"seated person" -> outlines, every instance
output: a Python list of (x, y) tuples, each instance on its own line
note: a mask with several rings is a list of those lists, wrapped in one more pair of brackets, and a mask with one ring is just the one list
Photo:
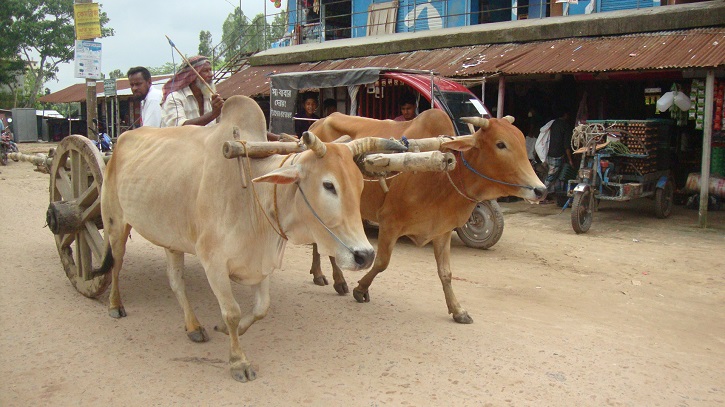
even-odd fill
[(416, 100), (414, 95), (409, 93), (404, 93), (401, 97), (399, 102), (401, 114), (393, 119), (396, 121), (406, 121), (414, 119), (417, 115), (416, 111), (417, 107)]
[(295, 115), (295, 134), (300, 138), (304, 132), (308, 130), (311, 125), (316, 120), (321, 118), (316, 113), (318, 105), (316, 94), (308, 94), (303, 99), (303, 111)]

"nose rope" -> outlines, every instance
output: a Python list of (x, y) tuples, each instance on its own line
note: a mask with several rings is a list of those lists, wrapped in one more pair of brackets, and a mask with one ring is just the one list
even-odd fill
[(349, 251), (354, 254), (354, 250), (345, 244), (339, 237), (335, 235), (333, 231), (327, 227), (312, 207), (305, 194), (299, 182), (297, 185), (300, 192), (305, 202), (310, 210), (314, 216), (318, 221), (327, 231), (334, 239)]
[(498, 183), (504, 185), (517, 187), (531, 190), (535, 190), (535, 188), (531, 186), (518, 184), (509, 183), (504, 181), (494, 179), (484, 175), (475, 170), (466, 160), (462, 152), (458, 151), (459, 154), (464, 165), (472, 172), (480, 177), (490, 181)]

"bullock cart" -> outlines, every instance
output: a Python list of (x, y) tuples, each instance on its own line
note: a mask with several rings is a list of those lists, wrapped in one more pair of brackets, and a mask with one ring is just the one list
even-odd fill
[(578, 234), (587, 232), (592, 224), (594, 214), (600, 200), (617, 201), (629, 201), (634, 199), (648, 197), (654, 200), (655, 215), (659, 218), (669, 217), (673, 207), (674, 184), (669, 170), (658, 169), (656, 158), (656, 151), (652, 151), (654, 146), (643, 142), (642, 137), (633, 132), (627, 131), (617, 126), (606, 127), (599, 123), (577, 126), (572, 142), (576, 154), (583, 154), (577, 178), (569, 181), (568, 195), (573, 199), (571, 217), (571, 223), (574, 231)]
[[(94, 299), (104, 293), (111, 281), (111, 273), (94, 275), (93, 270), (99, 266), (103, 258), (105, 249), (100, 198), (106, 164), (110, 158), (111, 154), (102, 154), (91, 140), (81, 135), (70, 135), (62, 140), (55, 149), (51, 149), (48, 154), (34, 154), (10, 153), (10, 159), (32, 163), (39, 171), (50, 174), (49, 197), (49, 206), (46, 213), (46, 224), (54, 236), (60, 260), (67, 277), (80, 294)], [(391, 171), (416, 170), (431, 171), (449, 171), (456, 165), (453, 156), (436, 151), (425, 154), (402, 153), (393, 157), (389, 154), (371, 154), (360, 160), (360, 169), (372, 174), (381, 174)], [(257, 144), (240, 142), (227, 142), (222, 153), (228, 158), (243, 157), (264, 157), (274, 154), (288, 154), (302, 151), (305, 147), (295, 142), (261, 143)]]

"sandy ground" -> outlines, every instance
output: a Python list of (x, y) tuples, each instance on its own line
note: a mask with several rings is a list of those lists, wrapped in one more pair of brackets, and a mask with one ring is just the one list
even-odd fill
[[(167, 283), (164, 252), (135, 234), (129, 246), (121, 288), (128, 317), (117, 321), (107, 316), (107, 294), (93, 301), (78, 294), (64, 275), (51, 233), (44, 226), (48, 197), (48, 175), (34, 172), (30, 163), (12, 163), (0, 169), (0, 258), (3, 266), (0, 281), (0, 406), (152, 406), (157, 405), (278, 406), (720, 406), (725, 405), (725, 212), (710, 213), (711, 230), (697, 228), (697, 212), (678, 206), (668, 220), (655, 219), (649, 199), (626, 204), (604, 204), (588, 234), (576, 235), (570, 227), (569, 214), (554, 207), (503, 202), (506, 225), (501, 241), (487, 252), (466, 247), (453, 235), (454, 292), (475, 321), (473, 325), (457, 325), (448, 314), (430, 247), (417, 248), (404, 239), (398, 243), (389, 268), (371, 287), (371, 303), (357, 304), (351, 296), (338, 296), (332, 288), (313, 286), (309, 271), (310, 246), (288, 246), (283, 267), (272, 276), (272, 304), (268, 316), (254, 325), (241, 339), (246, 353), (258, 369), (258, 379), (245, 385), (234, 381), (227, 370), (228, 338), (211, 329), (220, 319), (217, 304), (196, 258), (187, 255), (187, 282), (191, 301), (212, 339), (202, 345), (190, 342), (184, 334), (182, 312)], [(251, 307), (247, 288), (234, 288), (243, 310)], [(351, 287), (363, 274), (347, 272)]]

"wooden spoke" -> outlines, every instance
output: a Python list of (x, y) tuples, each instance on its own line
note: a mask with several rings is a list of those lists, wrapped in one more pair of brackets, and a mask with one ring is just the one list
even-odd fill
[(56, 174), (56, 182), (54, 187), (57, 191), (51, 191), (52, 194), (56, 192), (60, 195), (60, 199), (54, 199), (59, 200), (69, 201), (74, 199), (71, 186), (70, 173), (63, 167), (59, 165), (58, 171)]

